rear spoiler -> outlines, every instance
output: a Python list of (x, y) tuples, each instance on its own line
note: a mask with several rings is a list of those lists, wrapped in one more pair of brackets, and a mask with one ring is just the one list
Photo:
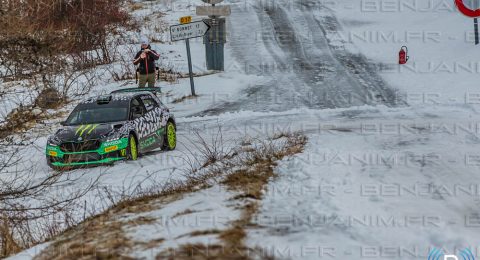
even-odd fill
[(156, 87), (152, 87), (154, 88), (129, 88), (112, 91), (111, 94), (120, 93), (124, 93), (139, 92), (143, 92), (148, 91), (146, 92), (151, 92), (154, 94), (161, 93), (161, 92), (160, 88)]

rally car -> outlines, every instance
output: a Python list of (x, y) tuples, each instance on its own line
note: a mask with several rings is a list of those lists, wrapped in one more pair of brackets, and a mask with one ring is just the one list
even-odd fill
[(140, 154), (156, 149), (173, 150), (176, 146), (176, 126), (173, 114), (161, 102), (153, 92), (136, 88), (112, 92), (111, 94), (90, 98), (78, 104), (68, 117), (62, 124), (62, 128), (48, 138), (46, 149), (47, 162), (50, 167), (57, 169), (103, 164), (110, 164), (119, 160), (136, 160)]

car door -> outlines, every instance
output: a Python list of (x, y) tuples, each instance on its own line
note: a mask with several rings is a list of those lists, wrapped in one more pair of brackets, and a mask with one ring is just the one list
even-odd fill
[(144, 142), (139, 145), (145, 150), (150, 150), (158, 148), (162, 146), (163, 142), (164, 130), (161, 126), (161, 117), (162, 111), (158, 103), (152, 96), (148, 94), (143, 94), (140, 98), (146, 110), (145, 118), (146, 134), (147, 136)]
[(141, 144), (145, 142), (145, 141), (148, 137), (148, 132), (145, 130), (147, 129), (146, 125), (146, 121), (145, 117), (146, 113), (146, 109), (143, 104), (143, 103), (138, 95), (137, 97), (132, 98), (130, 106), (130, 114), (129, 118), (132, 123), (133, 123), (137, 136), (139, 144), (138, 144), (141, 153), (145, 149), (142, 149)]

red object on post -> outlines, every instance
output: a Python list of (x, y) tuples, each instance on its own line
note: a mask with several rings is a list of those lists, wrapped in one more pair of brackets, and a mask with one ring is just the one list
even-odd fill
[(480, 9), (474, 9), (474, 7), (473, 6), (469, 6), (464, 3), (465, 0), (455, 0), (455, 3), (460, 12), (469, 17), (474, 17), (472, 18), (480, 17)]
[(399, 64), (406, 64), (409, 59), (408, 52), (408, 48), (406, 46), (402, 46), (400, 51), (399, 54)]

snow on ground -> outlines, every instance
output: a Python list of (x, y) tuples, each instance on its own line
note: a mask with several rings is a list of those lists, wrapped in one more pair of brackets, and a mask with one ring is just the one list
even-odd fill
[[(375, 69), (410, 107), (406, 108), (365, 107), (317, 111), (310, 120), (303, 121), (304, 112), (285, 117), (275, 125), (287, 122), (310, 130), (308, 149), (293, 161), (286, 162), (277, 169), (281, 177), (270, 185), (257, 224), (266, 228), (251, 231), (249, 243), (263, 248), (280, 259), (316, 259), (320, 258), (345, 259), (375, 258), (380, 259), (425, 259), (431, 247), (443, 247), (450, 252), (468, 247), (478, 251), (477, 224), (479, 195), (478, 190), (478, 150), (479, 140), (478, 90), (475, 84), (478, 74), (478, 53), (472, 43), (463, 40), (466, 30), (472, 30), (471, 21), (452, 10), (453, 2), (435, 1), (361, 1), (353, 3), (349, 1), (288, 1), (269, 3), (286, 15), (280, 19), (289, 20), (297, 35), (304, 40), (298, 45), (307, 47), (318, 42), (319, 33), (308, 25), (316, 21), (322, 28), (332, 50), (345, 50), (353, 54), (361, 53), (371, 60), (369, 66)], [(408, 66), (398, 67), (398, 51), (403, 44), (410, 46), (410, 59)], [(262, 6), (248, 2), (247, 9), (263, 17), (273, 17), (262, 10)], [(400, 41), (378, 38), (395, 32)], [(412, 2), (416, 4), (417, 10), (397, 9)], [(425, 4), (434, 4), (433, 8), (422, 11), (418, 9)], [(450, 6), (449, 11), (439, 10), (443, 4)], [(268, 124), (268, 119), (264, 117), (261, 124)], [(419, 35), (434, 38), (418, 39)], [(308, 20), (311, 13), (316, 20)], [(384, 9), (372, 11), (374, 7)], [(402, 40), (406, 33), (409, 38)]]
[[(373, 61), (373, 65), (390, 84), (403, 92), (408, 99), (409, 104), (433, 103), (452, 104), (478, 103), (478, 90), (476, 82), (480, 73), (478, 46), (474, 46), (473, 29), (473, 19), (465, 17), (457, 10), (453, 1), (438, 0), (426, 1), (409, 0), (389, 1), (382, 1), (378, 0), (353, 2), (346, 0), (324, 2), (340, 21), (344, 30), (336, 36), (341, 39), (354, 44), (356, 48)], [(398, 66), (398, 53), (402, 45), (408, 46), (410, 59), (406, 66)], [(316, 13), (321, 16), (324, 10), (320, 10)]]
[(23, 260), (32, 259), (34, 256), (39, 254), (46, 248), (51, 244), (47, 242), (48, 243), (43, 243), (32, 247), (6, 259), (13, 260)]
[[(138, 258), (153, 259), (161, 252), (173, 248), (177, 248), (188, 243), (193, 244), (203, 244), (208, 245), (215, 244), (219, 244), (217, 233), (228, 228), (231, 222), (239, 218), (240, 214), (233, 201), (227, 201), (232, 197), (232, 193), (219, 186), (213, 186), (215, 187), (203, 190), (184, 196), (173, 202), (159, 209), (143, 214), (134, 214), (134, 218), (143, 217), (155, 219), (155, 222), (145, 225), (135, 225), (126, 229), (127, 236), (136, 241), (148, 243), (156, 239), (162, 239), (161, 243), (154, 248), (137, 247), (129, 254), (133, 257)], [(194, 232), (206, 232), (206, 234), (194, 235), (191, 234)]]
[[(280, 177), (270, 183), (261, 211), (254, 222), (265, 228), (251, 231), (249, 244), (258, 246), (280, 259), (317, 259), (321, 257), (333, 259), (360, 259), (372, 257), (379, 259), (426, 259), (431, 247), (445, 248), (451, 251), (471, 247), (476, 251), (480, 242), (477, 235), (478, 229), (479, 178), (477, 174), (480, 168), (478, 157), (479, 133), (478, 111), (462, 109), (455, 110), (431, 109), (355, 110), (335, 112), (335, 116), (326, 116), (322, 113), (313, 113), (310, 121), (296, 115), (294, 121), (309, 130), (309, 145), (303, 154), (281, 164), (277, 169)], [(310, 123), (318, 119), (318, 124)], [(418, 119), (419, 112), (423, 119)]]
[[(226, 45), (226, 72), (195, 78), (199, 97), (172, 104), (172, 100), (189, 94), (189, 79), (182, 79), (176, 84), (161, 83), (164, 101), (177, 116), (180, 143), (177, 151), (152, 153), (136, 162), (121, 162), (113, 166), (77, 171), (86, 173), (78, 183), (78, 187), (99, 176), (102, 185), (122, 188), (131, 183), (153, 184), (142, 180), (153, 173), (155, 182), (184, 178), (180, 171), (185, 165), (179, 158), (193, 148), (188, 141), (194, 128), (212, 137), (221, 125), (227, 139), (232, 139), (246, 135), (263, 136), (282, 129), (303, 130), (310, 138), (305, 152), (282, 162), (276, 170), (279, 175), (269, 186), (255, 222), (261, 227), (249, 230), (247, 244), (252, 247), (259, 246), (280, 259), (426, 259), (431, 247), (443, 247), (448, 252), (468, 247), (479, 253), (480, 242), (477, 238), (480, 194), (479, 161), (480, 129), (477, 80), (479, 55), (473, 43), (463, 40), (473, 27), (472, 21), (455, 12), (452, 1), (392, 1), (368, 0), (353, 2), (345, 0), (312, 2), (297, 0), (282, 2), (258, 2), (247, 0), (229, 2), (235, 6), (229, 21), (232, 41)], [(187, 208), (218, 215), (229, 214), (224, 202), (218, 200), (224, 192), (192, 194), (149, 214), (170, 216)], [(172, 230), (140, 228), (130, 230), (133, 237), (146, 240), (169, 236), (162, 248), (177, 246), (187, 241), (173, 237), (189, 232), (183, 225)], [(182, 43), (153, 44), (177, 67), (185, 73), (185, 51)], [(32, 158), (27, 165), (36, 165), (39, 176), (50, 172), (44, 162), (43, 149), (46, 136), (37, 140), (35, 148), (26, 148), (25, 153)], [(196, 2), (174, 7), (157, 6), (172, 24), (181, 16), (193, 13), (193, 8), (186, 6), (201, 4)], [(192, 42), (194, 70), (201, 73), (206, 68), (201, 40)], [(360, 98), (351, 103), (329, 99), (330, 95), (345, 95), (350, 93), (384, 96), (372, 102)], [(405, 66), (397, 66), (398, 52), (402, 44), (409, 47), (410, 62)], [(288, 35), (295, 28), (293, 36), (302, 40), (293, 44), (278, 36), (282, 31)], [(141, 256), (151, 260), (159, 248), (144, 252)], [(121, 83), (105, 86), (105, 91), (117, 88)]]
[[(147, 191), (175, 181), (182, 181), (186, 179), (185, 172), (189, 170), (184, 160), (186, 156), (194, 156), (195, 151), (193, 145), (195, 141), (192, 135), (194, 130), (187, 125), (182, 125), (182, 117), (202, 111), (218, 102), (231, 99), (243, 89), (254, 83), (261, 82), (263, 77), (241, 74), (238, 70), (232, 69), (223, 73), (204, 76), (195, 78), (197, 98), (174, 104), (174, 100), (190, 95), (190, 86), (189, 79), (180, 79), (174, 84), (160, 82), (156, 83), (162, 90), (161, 100), (171, 108), (178, 120), (178, 135), (179, 143), (175, 151), (166, 153), (160, 151), (151, 153), (142, 157), (137, 162), (120, 162), (112, 166), (99, 167), (72, 171), (62, 176), (61, 181), (76, 179), (74, 183), (54, 188), (49, 195), (53, 198), (63, 198), (70, 194), (74, 194), (86, 188), (94, 181), (98, 180), (98, 186), (83, 197), (84, 207), (79, 207), (75, 213), (74, 219), (78, 221), (84, 218), (101, 212), (110, 206), (112, 202), (107, 199), (106, 189), (118, 196), (125, 194), (135, 195), (140, 190)], [(27, 146), (19, 147), (19, 155), (23, 158), (21, 163), (10, 169), (5, 169), (5, 172), (23, 172), (35, 173), (34, 178), (40, 180), (54, 173), (47, 165), (45, 159), (45, 146), (48, 135), (53, 134), (60, 126), (61, 118), (55, 118), (37, 126), (25, 135), (34, 144)], [(152, 43), (153, 48), (166, 55), (166, 59), (172, 62), (174, 71), (186, 72), (186, 61), (185, 47), (183, 43)], [(94, 96), (109, 93), (120, 88), (135, 87), (134, 81), (114, 82), (104, 78), (87, 96)], [(201, 41), (191, 41), (195, 73), (205, 72), (204, 56), (201, 50), (203, 45)], [(61, 109), (68, 114), (82, 97), (72, 96), (73, 102)], [(235, 60), (230, 58), (230, 54), (227, 49), (226, 58), (231, 61), (226, 63), (227, 68), (237, 68)], [(174, 16), (185, 15), (182, 11), (169, 14)], [(100, 66), (99, 71), (107, 70), (109, 66)], [(50, 218), (37, 221), (41, 223), (52, 221)], [(156, 2), (160, 11), (163, 6), (162, 2)], [(213, 131), (202, 133), (208, 137)], [(31, 200), (29, 204), (34, 205), (38, 202)], [(226, 138), (233, 139), (238, 136), (226, 136)], [(218, 123), (211, 128), (219, 128)], [(24, 178), (31, 177), (26, 173)], [(9, 178), (4, 173), (3, 178)], [(146, 10), (150, 12), (156, 8)], [(27, 255), (33, 251), (26, 251)], [(181, 6), (177, 9), (184, 10)]]
[(14, 84), (0, 83), (2, 87), (0, 93), (0, 125), (5, 123), (5, 120), (7, 116), (11, 111), (20, 106), (27, 106), (33, 104), (37, 94), (32, 94), (29, 89), (16, 82)]

